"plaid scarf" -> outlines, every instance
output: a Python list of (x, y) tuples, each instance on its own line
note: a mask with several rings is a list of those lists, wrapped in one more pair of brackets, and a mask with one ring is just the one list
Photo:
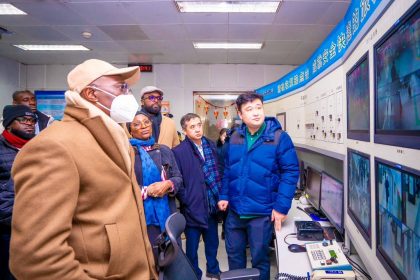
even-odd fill
[(204, 156), (205, 160), (202, 166), (202, 170), (204, 174), (205, 181), (207, 189), (208, 205), (208, 209), (210, 214), (215, 214), (217, 211), (217, 203), (219, 199), (219, 191), (221, 188), (221, 177), (220, 177), (215, 157), (212, 150), (209, 142), (204, 138), (202, 138), (202, 144)]

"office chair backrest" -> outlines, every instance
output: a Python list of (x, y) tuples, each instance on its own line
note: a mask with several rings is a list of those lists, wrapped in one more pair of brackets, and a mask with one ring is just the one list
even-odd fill
[[(199, 280), (191, 264), (179, 245), (177, 241), (181, 235), (185, 228), (186, 222), (184, 216), (179, 213), (175, 213), (169, 216), (165, 224), (165, 232), (160, 235), (157, 242), (158, 248), (158, 254), (159, 280)], [(247, 269), (238, 269), (221, 273), (220, 278), (222, 280), (258, 280), (260, 276), (259, 270), (255, 268), (249, 268)]]
[(185, 228), (186, 222), (184, 216), (179, 213), (175, 213), (169, 216), (165, 224), (165, 232), (159, 236), (158, 247), (158, 253), (159, 279), (162, 280), (199, 280), (198, 279), (192, 266), (188, 259), (180, 247), (177, 241), (181, 235)]

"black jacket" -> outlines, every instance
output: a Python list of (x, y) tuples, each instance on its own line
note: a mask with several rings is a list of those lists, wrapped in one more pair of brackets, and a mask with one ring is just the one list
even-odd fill
[[(198, 152), (194, 147), (194, 143), (186, 137), (180, 144), (173, 149), (174, 154), (180, 171), (183, 177), (183, 182), (182, 187), (178, 190), (177, 197), (181, 205), (181, 212), (185, 217), (188, 226), (195, 227), (208, 228), (208, 223), (209, 213), (208, 209), (207, 192), (204, 176), (202, 169), (202, 161)], [(216, 147), (212, 141), (206, 138), (210, 144), (214, 157), (217, 159)]]
[(13, 163), (17, 154), (19, 150), (8, 142), (5, 139), (1, 134), (0, 136), (0, 225), (5, 226), (3, 225), (10, 226), (11, 224), (11, 220), (14, 201), (14, 185), (13, 181), (11, 177), (11, 171)]

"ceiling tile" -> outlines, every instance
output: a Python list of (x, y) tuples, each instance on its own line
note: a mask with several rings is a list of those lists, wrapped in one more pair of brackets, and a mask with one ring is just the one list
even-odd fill
[(142, 25), (141, 27), (142, 29), (149, 39), (154, 40), (163, 40), (161, 39), (170, 40), (182, 40), (187, 38), (187, 34), (185, 30), (183, 25), (179, 24), (174, 24), (176, 25)]
[(48, 26), (15, 26), (12, 30), (18, 35), (20, 34), (24, 36), (29, 38), (31, 41), (36, 42), (43, 42), (47, 43), (49, 41), (66, 41), (70, 39), (61, 33)]
[(58, 1), (36, 1), (35, 4), (33, 0), (29, 3), (16, 3), (16, 7), (24, 11), (45, 24), (56, 25), (75, 25), (86, 24), (86, 21), (71, 9), (65, 4)]
[(287, 52), (291, 52), (295, 50), (297, 46), (302, 42), (300, 41), (265, 41), (263, 45), (262, 51), (265, 53), (270, 53)]
[(275, 17), (274, 24), (310, 24), (317, 23), (322, 16), (328, 9), (328, 8), (331, 3), (319, 1), (313, 2), (283, 2), (278, 12)]
[(162, 53), (163, 49), (164, 49), (165, 41), (144, 41), (138, 40), (140, 41), (118, 41), (118, 43), (128, 51), (132, 53)]
[(143, 31), (138, 25), (116, 25), (112, 26), (108, 25), (106, 26), (98, 26), (99, 30), (100, 29), (114, 40), (147, 40), (149, 39)]
[(127, 12), (131, 15), (138, 24), (180, 24), (182, 21), (179, 13), (174, 2), (172, 1), (161, 1), (139, 2), (133, 2), (130, 1), (126, 2), (121, 2)]
[(227, 51), (223, 50), (211, 51), (206, 51), (203, 50), (195, 52), (197, 53), (198, 61), (197, 63), (206, 63), (210, 64), (221, 63), (227, 63)]
[(269, 25), (244, 24), (232, 24), (228, 26), (229, 30), (229, 34), (228, 35), (230, 40), (249, 40), (258, 42), (263, 41), (268, 30)]
[(121, 3), (113, 2), (101, 3), (99, 4), (86, 1), (82, 3), (69, 3), (68, 6), (70, 8), (76, 13), (83, 17), (89, 24), (94, 25), (119, 25), (128, 24), (128, 25), (137, 23), (130, 15), (125, 8)]
[(228, 15), (229, 19), (228, 19), (230, 24), (250, 24), (248, 23), (257, 24), (270, 24), (274, 21), (276, 14), (274, 13), (229, 13)]
[(185, 26), (187, 33), (189, 39), (194, 40), (227, 40), (228, 38), (228, 26), (223, 24), (190, 24), (192, 25), (187, 25)]
[(324, 40), (334, 27), (329, 25), (272, 25), (269, 29), (266, 39), (269, 40), (288, 40), (311, 41), (317, 41)]
[[(63, 34), (72, 40), (83, 41), (89, 42), (90, 41), (110, 41), (114, 40), (99, 28), (95, 26), (83, 25), (79, 25), (77, 26), (54, 26), (54, 29), (61, 32)], [(89, 39), (83, 38), (82, 33), (85, 31), (90, 32), (93, 36)]]
[(181, 16), (182, 22), (185, 24), (228, 24), (229, 20), (229, 18), (228, 14), (220, 13), (182, 13)]
[(229, 50), (228, 53), (228, 63), (239, 64), (237, 63), (253, 64), (257, 63), (257, 60), (260, 53), (260, 51), (253, 51), (233, 50)]

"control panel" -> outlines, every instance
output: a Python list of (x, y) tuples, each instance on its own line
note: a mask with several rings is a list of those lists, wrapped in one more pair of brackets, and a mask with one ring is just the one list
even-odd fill
[(339, 270), (352, 270), (352, 266), (350, 265), (340, 247), (335, 240), (325, 240), (321, 242), (309, 243), (305, 245), (312, 269), (315, 270), (330, 270), (334, 269)]

